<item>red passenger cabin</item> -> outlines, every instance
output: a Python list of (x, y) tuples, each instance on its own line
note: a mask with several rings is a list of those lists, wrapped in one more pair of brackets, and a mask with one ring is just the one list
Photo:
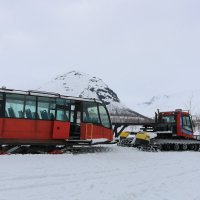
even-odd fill
[(157, 130), (161, 135), (164, 131), (165, 133), (163, 134), (167, 136), (167, 132), (170, 137), (172, 136), (170, 135), (175, 136), (181, 138), (189, 138), (193, 139), (194, 138), (194, 134), (193, 130), (191, 117), (188, 111), (182, 111), (181, 109), (177, 109), (177, 110), (169, 112), (160, 112), (158, 115), (158, 119)]
[(4, 89), (0, 89), (0, 145), (19, 145), (23, 144), (30, 145), (56, 145), (74, 143), (86, 143), (90, 144), (95, 143), (108, 143), (113, 140), (113, 133), (110, 119), (108, 111), (105, 105), (100, 101), (92, 99), (87, 99), (64, 96), (59, 94), (37, 91), (24, 91)]

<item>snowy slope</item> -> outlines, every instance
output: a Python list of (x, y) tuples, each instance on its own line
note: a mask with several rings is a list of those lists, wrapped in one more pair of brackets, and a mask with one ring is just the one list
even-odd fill
[(1, 179), (0, 186), (0, 200), (11, 200), (15, 199), (24, 200), (113, 200), (199, 200), (200, 193), (199, 189), (200, 171), (199, 167), (200, 163), (200, 159), (199, 152), (161, 152), (155, 153), (138, 151), (131, 148), (122, 148), (113, 146), (114, 151), (103, 153), (72, 155), (22, 155), (0, 156), (0, 175)]
[(155, 96), (151, 99), (148, 101), (141, 103), (136, 104), (138, 105), (134, 105), (134, 107), (137, 111), (150, 117), (152, 117), (157, 109), (160, 109), (160, 111), (166, 111), (178, 109), (188, 110), (195, 116), (200, 116), (200, 90), (195, 90), (197, 91), (192, 91), (173, 94), (171, 95)]
[(136, 118), (147, 119), (138, 113), (133, 111), (127, 107), (121, 102), (116, 93), (105, 84), (101, 79), (81, 72), (76, 71), (72, 71), (65, 74), (58, 76), (54, 79), (39, 88), (39, 90), (59, 93), (63, 95), (70, 96), (89, 98), (93, 98), (98, 99), (104, 102), (107, 106), (111, 115), (114, 116), (129, 116), (131, 118)]

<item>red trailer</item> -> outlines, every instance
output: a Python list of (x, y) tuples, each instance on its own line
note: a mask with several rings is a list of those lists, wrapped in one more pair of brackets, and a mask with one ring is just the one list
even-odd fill
[(1, 147), (8, 145), (13, 147), (21, 145), (48, 146), (80, 144), (108, 143), (113, 140), (113, 134), (112, 127), (108, 111), (105, 105), (100, 101), (93, 99), (87, 99), (65, 96), (59, 94), (39, 91), (27, 91), (4, 89), (0, 89), (0, 143)]

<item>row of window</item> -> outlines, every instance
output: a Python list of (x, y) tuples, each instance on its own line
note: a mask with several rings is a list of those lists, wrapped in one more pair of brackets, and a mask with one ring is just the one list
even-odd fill
[[(0, 93), (0, 110), (1, 116), (11, 118), (39, 119), (48, 120), (54, 120), (54, 119), (62, 121), (70, 121), (76, 123), (80, 123), (81, 121), (89, 123), (94, 123), (101, 124), (106, 127), (111, 128), (109, 117), (107, 111), (103, 105), (98, 104), (94, 102), (82, 102), (82, 107), (80, 103), (80, 105), (75, 105), (75, 101), (71, 100), (62, 99), (56, 98), (42, 97), (30, 96), (14, 94), (6, 94), (6, 98), (4, 102), (3, 98), (3, 94)], [(83, 111), (82, 113), (81, 115), (81, 111)]]
[(64, 99), (59, 99), (44, 97), (29, 96), (12, 94), (8, 94), (6, 95), (5, 108), (5, 117), (15, 118), (19, 118), (36, 119), (51, 120), (55, 119), (56, 116), (58, 120), (63, 120), (68, 115), (69, 118), (69, 111), (68, 113), (64, 113), (64, 111), (60, 110), (57, 113), (57, 117), (56, 114), (56, 105), (66, 105), (70, 103), (70, 102)]

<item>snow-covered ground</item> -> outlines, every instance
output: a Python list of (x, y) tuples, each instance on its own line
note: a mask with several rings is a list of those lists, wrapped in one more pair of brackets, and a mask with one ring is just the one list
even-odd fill
[(200, 152), (142, 152), (129, 148), (113, 146), (113, 151), (101, 153), (82, 154), (76, 155), (69, 154), (61, 155), (9, 155), (0, 156), (0, 200), (11, 200), (15, 199), (22, 200), (89, 200), (156, 200), (189, 200), (199, 200), (200, 193), (199, 189), (200, 171)]

